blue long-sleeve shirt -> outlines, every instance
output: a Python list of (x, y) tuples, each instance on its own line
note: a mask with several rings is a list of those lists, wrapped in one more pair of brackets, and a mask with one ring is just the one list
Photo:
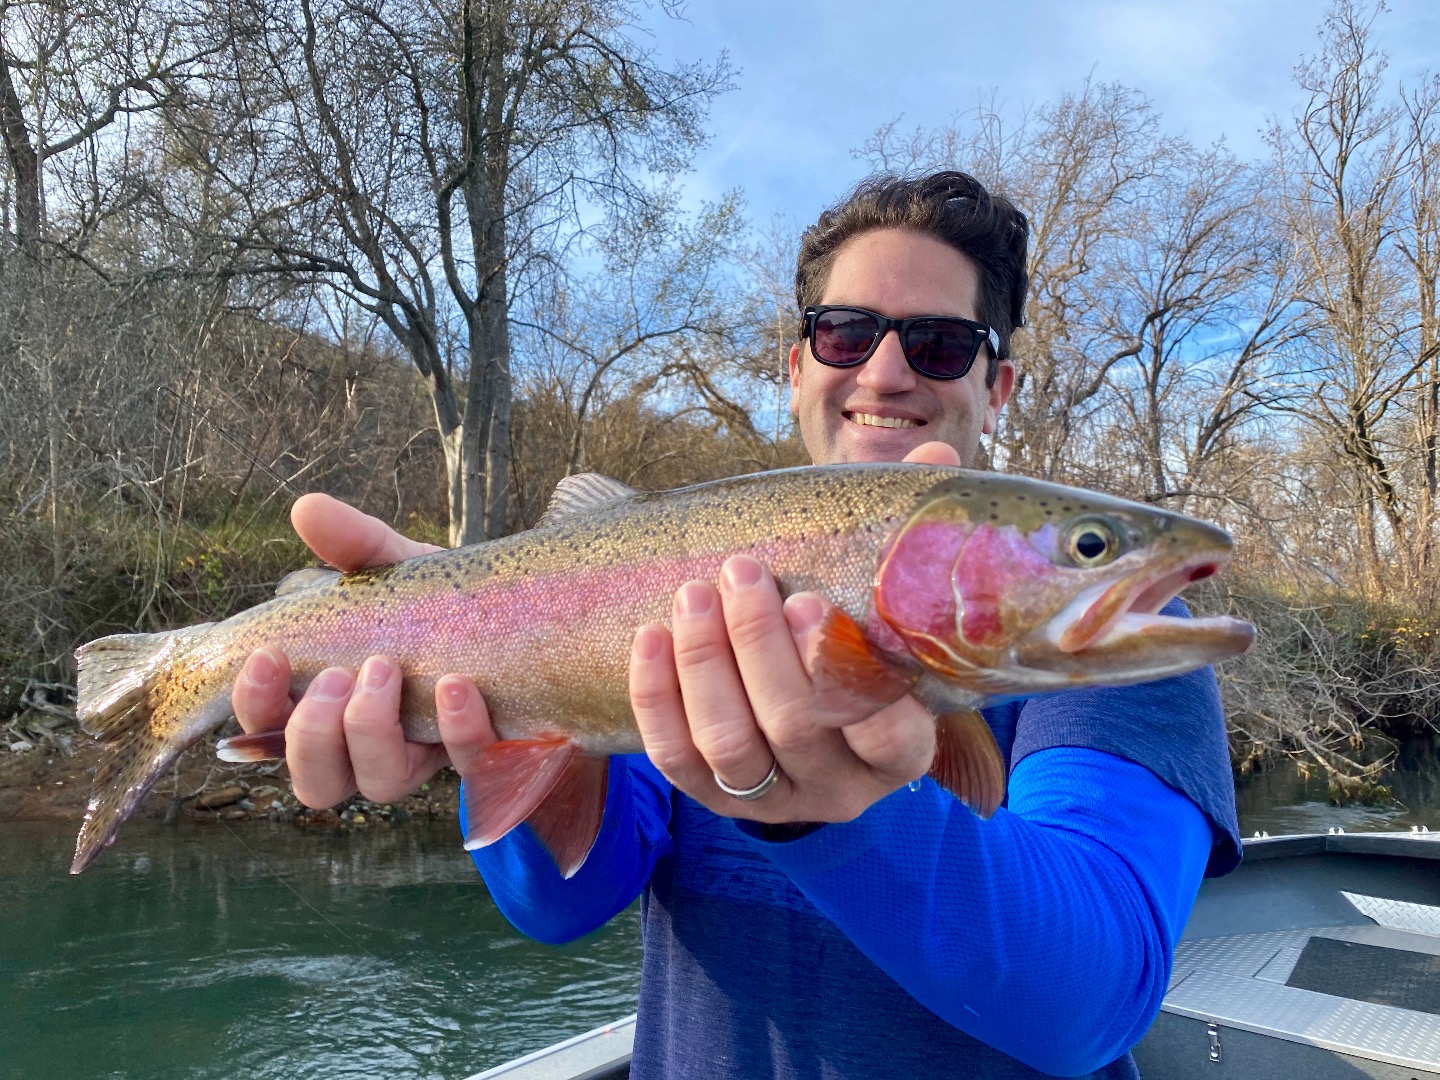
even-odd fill
[[(960, 1031), (1044, 1073), (1070, 1076), (1094, 1071), (1124, 1054), (1150, 1024), (1164, 994), (1173, 948), (1198, 888), (1212, 842), (1210, 827), (1196, 806), (1138, 765), (1092, 750), (1057, 748), (1030, 756), (1014, 771), (1008, 808), (985, 823), (928, 781), (916, 793), (904, 788), (853, 821), (786, 843), (765, 842), (718, 818), (730, 849), (701, 855), (719, 864), (706, 874), (717, 885), (753, 872), (733, 846), (758, 851), (865, 956), (921, 1005)], [(675, 852), (661, 809), (669, 803), (668, 785), (644, 758), (617, 761), (610, 778), (631, 786), (631, 797), (610, 802), (628, 821), (601, 829), (605, 841), (568, 882), (529, 832), (474, 854), (499, 907), (521, 931), (542, 941), (567, 941), (597, 928), (639, 896), (659, 860)], [(862, 982), (844, 994), (839, 1035), (828, 1032), (826, 989), (805, 971), (787, 989), (766, 972), (777, 938), (755, 931), (756, 911), (713, 912), (703, 968), (734, 964), (749, 941), (761, 946), (744, 964), (761, 982), (742, 974), (732, 979), (763, 999), (766, 1024), (807, 996), (804, 1043), (831, 1046), (877, 1021)], [(719, 1053), (716, 1039), (689, 1034), (682, 1044), (662, 1049), (655, 1076), (701, 1076), (717, 1056), (741, 1067), (714, 1075), (745, 1076), (771, 1073), (768, 1045), (763, 1066), (746, 1048), (745, 1026), (726, 1021), (722, 1044), (734, 1043), (730, 1053)], [(755, 881), (741, 886), (742, 898), (711, 904), (731, 909), (778, 904), (788, 925), (804, 910), (773, 880), (771, 897)], [(835, 1075), (911, 1075), (887, 1034), (875, 1048), (880, 1061)], [(707, 994), (690, 1005), (671, 1001), (665, 1012), (712, 1016)], [(792, 927), (783, 935), (788, 956), (805, 943), (822, 944)], [(790, 1052), (796, 1076), (820, 1075), (806, 1065), (809, 1055)], [(689, 805), (681, 817), (714, 816), (677, 793)], [(653, 1075), (637, 1061), (634, 1076)], [(687, 961), (701, 959), (690, 941)]]
[[(739, 1077), (744, 1076), (899, 1077), (938, 1067), (992, 1077), (1067, 1075), (1134, 1076), (1127, 1049), (1143, 1034), (1164, 996), (1173, 948), (1207, 866), (1224, 873), (1239, 854), (1214, 674), (1206, 671), (1141, 687), (1059, 695), (986, 711), (1007, 758), (1023, 747), (1026, 755), (1012, 766), (1007, 806), (984, 822), (927, 780), (918, 791), (901, 789), (846, 824), (828, 825), (791, 842), (769, 843), (748, 826), (712, 814), (670, 786), (643, 756), (612, 760), (604, 825), (586, 865), (565, 882), (527, 828), (474, 855), (499, 907), (519, 929), (544, 941), (568, 940), (597, 928), (640, 895), (645, 949), (633, 1076)], [(1116, 740), (1128, 747), (1125, 758), (1101, 748)]]

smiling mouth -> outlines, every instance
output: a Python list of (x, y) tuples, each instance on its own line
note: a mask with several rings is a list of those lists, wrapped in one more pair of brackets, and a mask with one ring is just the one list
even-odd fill
[(924, 422), (911, 419), (898, 417), (886, 417), (860, 412), (847, 412), (843, 415), (853, 422), (862, 426), (897, 429), (918, 428)]

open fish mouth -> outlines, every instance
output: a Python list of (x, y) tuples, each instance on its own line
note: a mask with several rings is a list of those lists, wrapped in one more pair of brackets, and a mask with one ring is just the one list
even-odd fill
[(1141, 567), (1119, 579), (1100, 584), (1081, 593), (1048, 624), (1046, 637), (1061, 654), (1113, 652), (1142, 641), (1147, 649), (1181, 649), (1190, 647), (1213, 660), (1243, 652), (1253, 640), (1254, 630), (1250, 623), (1224, 616), (1193, 618), (1160, 614), (1161, 609), (1188, 585), (1217, 573), (1229, 559), (1211, 552), (1167, 564)]

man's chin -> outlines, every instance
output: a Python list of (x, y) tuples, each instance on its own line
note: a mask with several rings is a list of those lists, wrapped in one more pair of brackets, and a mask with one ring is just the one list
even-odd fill
[(858, 424), (847, 419), (837, 436), (838, 461), (901, 461), (914, 449), (934, 439), (928, 424), (905, 428), (885, 428)]

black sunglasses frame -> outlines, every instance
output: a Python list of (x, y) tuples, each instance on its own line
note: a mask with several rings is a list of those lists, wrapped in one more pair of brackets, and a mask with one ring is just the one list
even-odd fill
[[(818, 305), (803, 309), (801, 336), (811, 341), (811, 352), (820, 363), (836, 368), (854, 367), (864, 363), (873, 355), (880, 343), (892, 328), (897, 331), (903, 354), (911, 368), (924, 377), (944, 381), (954, 381), (965, 377), (971, 369), (982, 345), (989, 344), (993, 355), (998, 359), (1000, 345), (998, 333), (988, 325), (961, 317), (932, 315), (898, 319), (893, 319), (876, 312), (851, 305)], [(954, 374), (938, 374), (921, 368), (913, 358), (907, 339), (907, 332), (914, 324), (935, 322), (958, 323), (975, 334), (974, 345), (961, 370)], [(814, 337), (817, 318), (832, 311), (853, 312), (874, 319), (878, 328), (869, 347), (860, 357), (852, 361), (840, 362), (824, 359), (814, 348)]]

